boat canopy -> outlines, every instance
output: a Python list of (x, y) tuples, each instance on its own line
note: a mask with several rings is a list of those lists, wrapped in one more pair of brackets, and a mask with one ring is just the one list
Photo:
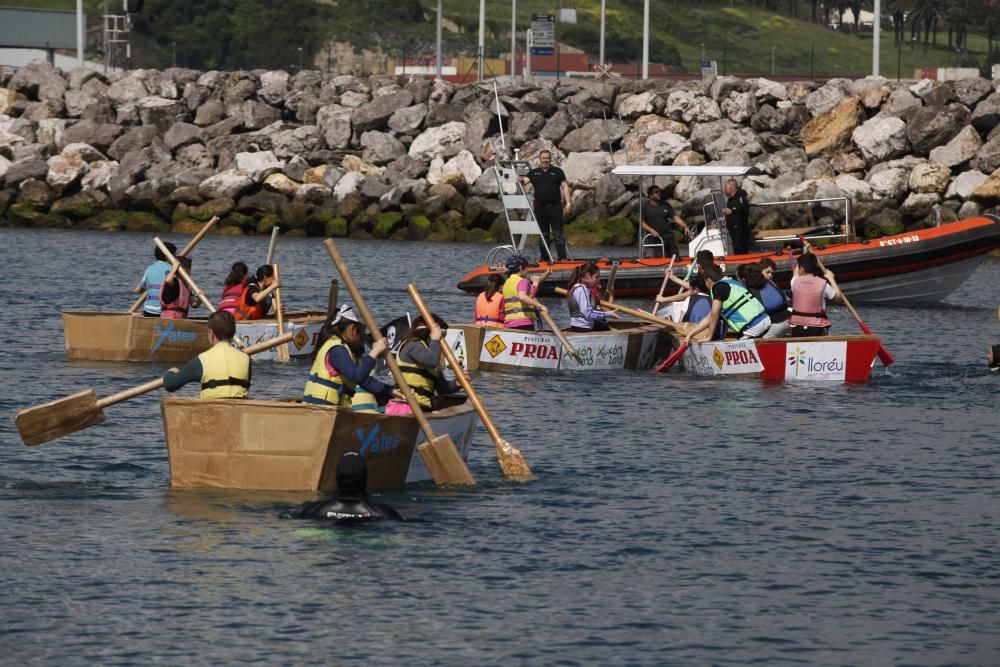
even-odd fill
[(657, 165), (622, 165), (614, 168), (611, 173), (621, 176), (671, 176), (680, 177), (684, 176), (701, 177), (739, 177), (744, 176), (754, 168), (739, 166), (679, 166)]

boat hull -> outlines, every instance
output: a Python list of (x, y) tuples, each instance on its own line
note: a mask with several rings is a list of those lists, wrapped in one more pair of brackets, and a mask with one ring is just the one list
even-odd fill
[[(852, 301), (891, 304), (939, 302), (964, 282), (986, 254), (1000, 247), (1000, 217), (989, 215), (867, 241), (832, 245), (817, 252), (824, 264), (836, 273), (838, 283)], [(633, 259), (614, 259), (604, 258), (596, 261), (601, 271), (602, 280), (606, 280), (617, 263), (615, 290), (616, 296), (647, 296), (655, 294), (661, 286), (669, 260), (661, 258)], [(795, 256), (782, 249), (717, 258), (727, 274), (734, 274), (738, 265), (770, 258), (777, 264), (775, 280), (782, 288), (789, 288)], [(554, 289), (567, 283), (573, 270), (580, 262), (564, 261), (528, 267), (529, 276), (551, 269), (552, 273), (540, 286), (540, 294), (551, 295)], [(477, 293), (483, 289), (489, 273), (502, 273), (503, 267), (481, 266), (465, 277), (457, 286), (463, 290)], [(672, 271), (678, 278), (687, 275), (692, 259), (685, 257), (675, 261)], [(676, 292), (676, 286), (670, 285), (669, 290)]]
[(879, 336), (871, 335), (838, 336), (739, 340), (692, 343), (682, 356), (681, 363), (686, 371), (703, 376), (722, 376), (753, 377), (770, 381), (814, 382), (840, 382), (863, 383), (869, 380), (880, 342)]
[[(172, 488), (220, 488), (254, 490), (331, 492), (336, 490), (335, 466), (345, 452), (358, 452), (367, 460), (369, 490), (399, 488), (405, 484), (432, 479), (415, 447), (424, 439), (413, 416), (389, 416), (382, 414), (353, 412), (349, 409), (292, 402), (168, 397), (162, 400), (161, 407), (170, 465)], [(477, 419), (473, 407), (464, 404), (426, 415), (436, 435), (450, 434), (463, 458), (467, 458)]]
[(530, 332), (465, 324), (450, 326), (446, 338), (466, 370), (521, 370), (530, 369), (580, 371), (593, 371), (650, 368), (654, 359), (668, 351), (673, 343), (670, 336), (661, 326), (636, 323), (616, 322), (612, 331), (585, 333), (564, 332), (565, 337), (581, 356), (582, 363), (574, 358), (551, 331)]
[[(150, 318), (123, 313), (68, 311), (63, 313), (64, 334), (67, 358), (72, 360), (133, 361), (164, 362), (168, 363), (185, 362), (209, 348), (206, 319), (172, 319)], [(317, 310), (290, 314), (286, 320), (286, 331), (296, 335), (288, 345), (290, 357), (308, 356), (313, 351), (325, 315)], [(247, 347), (278, 336), (277, 320), (237, 321), (236, 337)], [(254, 356), (259, 360), (275, 360), (277, 350), (271, 349)]]

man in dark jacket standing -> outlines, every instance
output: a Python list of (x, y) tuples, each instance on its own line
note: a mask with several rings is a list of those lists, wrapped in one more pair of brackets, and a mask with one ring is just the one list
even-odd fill
[[(548, 242), (550, 230), (559, 260), (567, 259), (565, 240), (563, 234), (563, 213), (568, 214), (571, 209), (571, 194), (565, 174), (560, 168), (552, 165), (551, 151), (544, 150), (539, 153), (539, 165), (520, 178), (522, 183), (532, 183), (534, 194), (534, 213), (543, 237)], [(546, 259), (551, 262), (552, 258), (550, 254)]]
[(734, 255), (748, 254), (751, 240), (751, 232), (749, 218), (750, 205), (747, 193), (740, 187), (734, 179), (728, 179), (724, 185), (724, 191), (727, 198), (726, 206), (723, 210), (727, 228), (733, 243)]

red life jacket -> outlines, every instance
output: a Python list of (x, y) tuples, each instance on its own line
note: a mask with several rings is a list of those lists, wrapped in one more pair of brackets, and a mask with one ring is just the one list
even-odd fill
[(830, 327), (830, 322), (825, 311), (825, 303), (824, 292), (828, 283), (825, 279), (812, 275), (802, 275), (793, 278), (792, 293), (792, 314), (789, 320), (792, 325), (811, 327)]
[(191, 301), (191, 292), (187, 285), (178, 276), (174, 278), (177, 282), (177, 295), (175, 299), (168, 301), (163, 300), (164, 293), (173, 286), (163, 286), (160, 293), (161, 312), (160, 317), (167, 319), (187, 319)]
[(255, 301), (251, 298), (248, 299), (251, 287), (255, 288), (259, 291), (259, 285), (255, 282), (250, 282), (242, 289), (239, 301), (234, 317), (237, 321), (242, 320), (254, 320), (263, 319), (264, 315), (263, 309), (261, 303)]
[(235, 314), (239, 306), (243, 290), (246, 284), (246, 278), (239, 283), (223, 287), (221, 300), (218, 308), (229, 312)]
[(494, 293), (492, 300), (487, 300), (485, 292), (478, 294), (475, 310), (474, 323), (489, 326), (503, 326), (503, 316), (502, 312), (503, 304), (503, 296), (499, 291)]

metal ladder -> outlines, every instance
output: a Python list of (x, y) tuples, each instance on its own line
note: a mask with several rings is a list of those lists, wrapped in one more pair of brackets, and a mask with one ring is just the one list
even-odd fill
[[(526, 167), (528, 163), (523, 161), (511, 161), (502, 166), (499, 161), (495, 164), (494, 171), (505, 217), (511, 237), (510, 252), (514, 254), (525, 256), (525, 246), (530, 236), (537, 236), (548, 257), (552, 257), (551, 251), (535, 217), (532, 203), (533, 197), (527, 194), (519, 180), (517, 169), (519, 165)], [(530, 250), (534, 255), (534, 248)]]

